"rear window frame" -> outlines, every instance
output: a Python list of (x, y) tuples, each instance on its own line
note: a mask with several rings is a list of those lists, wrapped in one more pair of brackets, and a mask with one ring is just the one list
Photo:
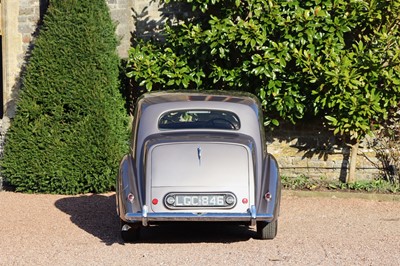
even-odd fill
[[(159, 130), (186, 130), (191, 129), (214, 130), (223, 130), (236, 131), (240, 130), (241, 126), (241, 121), (238, 115), (234, 112), (228, 110), (216, 109), (211, 109), (199, 108), (191, 109), (182, 109), (170, 110), (162, 113), (159, 118), (157, 122), (157, 126)], [(192, 113), (198, 115), (210, 113), (211, 116), (215, 116), (207, 120), (191, 121), (172, 121), (172, 123), (162, 123), (163, 120), (168, 115), (177, 116), (175, 119), (177, 118), (179, 114), (188, 114)], [(227, 115), (227, 117), (223, 117)], [(220, 115), (220, 117), (217, 116)]]

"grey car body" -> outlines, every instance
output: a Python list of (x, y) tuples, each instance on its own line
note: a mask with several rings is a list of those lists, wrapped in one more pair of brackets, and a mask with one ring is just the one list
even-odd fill
[(133, 124), (130, 151), (121, 161), (117, 184), (117, 211), (121, 221), (121, 231), (124, 241), (131, 241), (137, 238), (141, 227), (163, 222), (190, 221), (237, 222), (248, 225), (257, 225), (258, 236), (263, 239), (272, 239), (276, 236), (281, 194), (281, 185), (277, 162), (272, 155), (267, 152), (261, 108), (257, 98), (247, 93), (209, 92), (156, 92), (145, 94), (137, 101)]

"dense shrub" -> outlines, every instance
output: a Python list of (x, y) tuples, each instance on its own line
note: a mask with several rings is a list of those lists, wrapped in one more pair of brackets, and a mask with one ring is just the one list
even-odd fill
[(119, 161), (126, 148), (126, 113), (119, 89), (119, 59), (116, 53), (117, 40), (115, 34), (115, 26), (111, 20), (108, 8), (104, 0), (53, 0), (50, 5), (41, 30), (37, 39), (29, 62), (26, 69), (16, 115), (7, 134), (4, 156), (1, 163), (3, 176), (17, 191), (71, 194), (90, 192), (102, 192), (113, 189)]
[(297, 121), (314, 115), (325, 119), (326, 124), (336, 133), (359, 139), (371, 132), (371, 124), (376, 125), (387, 118), (386, 108), (396, 106), (400, 97), (400, 52), (398, 48), (400, 43), (400, 1), (295, 0), (291, 1), (264, 0), (160, 0), (166, 4), (187, 4), (197, 11), (177, 22), (171, 19), (164, 30), (165, 42), (139, 40), (130, 50), (128, 63), (130, 70), (127, 74), (148, 91), (173, 88), (186, 89), (217, 89), (250, 91), (261, 99), (265, 113), (266, 125), (273, 124), (278, 125), (279, 120)]
[(127, 75), (146, 90), (183, 89), (216, 89), (248, 91), (257, 95), (262, 103), (266, 126), (278, 125), (281, 120), (294, 122), (301, 121), (308, 122), (310, 117), (322, 118), (329, 129), (344, 139), (351, 147), (351, 155), (348, 182), (354, 182), (356, 161), (359, 141), (388, 119), (388, 109), (396, 107), (400, 99), (400, 0), (387, 1), (309, 0), (294, 0), (288, 1), (268, 0), (159, 0), (166, 4), (187, 4), (196, 12), (186, 17), (168, 16), (164, 32), (165, 42), (139, 40), (130, 50)]

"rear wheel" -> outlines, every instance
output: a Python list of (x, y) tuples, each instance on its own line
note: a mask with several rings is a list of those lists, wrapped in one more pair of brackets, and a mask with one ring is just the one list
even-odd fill
[(259, 239), (273, 239), (275, 238), (277, 234), (278, 224), (278, 220), (276, 220), (274, 221), (269, 223), (264, 221), (258, 221), (257, 224), (257, 232)]
[(139, 224), (135, 224), (129, 223), (126, 222), (121, 220), (121, 236), (124, 242), (133, 242), (138, 240), (140, 236), (140, 228), (141, 228)]

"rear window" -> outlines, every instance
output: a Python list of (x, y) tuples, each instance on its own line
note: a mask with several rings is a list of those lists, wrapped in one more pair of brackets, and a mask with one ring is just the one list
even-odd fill
[(236, 130), (240, 130), (240, 123), (239, 119), (237, 115), (233, 113), (228, 111), (212, 110), (180, 110), (176, 111), (171, 111), (163, 114), (159, 120), (158, 125), (160, 129), (193, 129), (197, 128), (204, 129), (217, 129)]

